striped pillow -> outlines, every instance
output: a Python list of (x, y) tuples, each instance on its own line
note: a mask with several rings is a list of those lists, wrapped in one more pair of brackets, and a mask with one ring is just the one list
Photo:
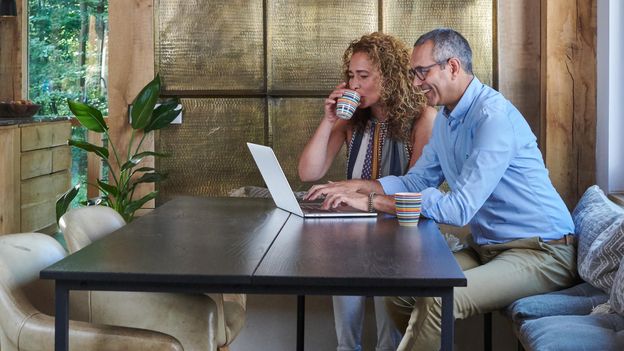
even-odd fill
[(604, 230), (601, 234), (596, 237), (589, 249), (583, 261), (578, 264), (579, 275), (586, 281), (592, 285), (608, 293), (610, 292), (614, 282), (614, 278), (624, 255), (624, 221), (620, 220), (615, 222)]
[(575, 226), (575, 232), (578, 238), (578, 263), (580, 271), (580, 266), (588, 252), (590, 247), (596, 238), (610, 226), (616, 223), (621, 223), (624, 219), (624, 209), (611, 202), (596, 184), (587, 189), (572, 214), (573, 219)]
[(619, 263), (619, 268), (615, 276), (614, 283), (611, 290), (610, 297), (610, 303), (612, 308), (620, 315), (624, 316), (624, 259)]

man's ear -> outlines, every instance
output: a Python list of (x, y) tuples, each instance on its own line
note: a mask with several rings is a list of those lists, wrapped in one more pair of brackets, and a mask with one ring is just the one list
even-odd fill
[(460, 60), (456, 58), (452, 57), (454, 58), (450, 58), (447, 62), (448, 68), (449, 69), (453, 79), (455, 79), (459, 74), (462, 69), (462, 65)]

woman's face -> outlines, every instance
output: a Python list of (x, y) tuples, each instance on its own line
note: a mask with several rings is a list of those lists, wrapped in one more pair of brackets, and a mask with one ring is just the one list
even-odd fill
[(357, 52), (352, 55), (349, 65), (348, 76), (349, 76), (348, 87), (356, 91), (361, 95), (360, 108), (365, 108), (373, 106), (380, 102), (381, 84), (381, 75), (379, 69), (374, 67), (367, 54), (362, 52)]

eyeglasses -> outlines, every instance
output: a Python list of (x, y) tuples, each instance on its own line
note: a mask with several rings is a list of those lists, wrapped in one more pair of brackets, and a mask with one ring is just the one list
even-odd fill
[[(425, 80), (428, 73), (433, 67), (439, 65), (444, 66), (448, 61), (448, 60), (440, 62), (436, 62), (428, 66), (411, 68), (410, 71), (413, 74), (421, 81)], [(444, 69), (444, 67), (441, 68)]]

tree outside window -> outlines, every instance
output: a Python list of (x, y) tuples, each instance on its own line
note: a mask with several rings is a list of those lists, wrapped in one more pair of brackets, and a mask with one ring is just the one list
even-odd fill
[[(45, 116), (71, 116), (66, 99), (78, 100), (97, 107), (106, 115), (108, 111), (107, 83), (108, 31), (108, 0), (28, 0), (28, 46), (29, 99), (42, 106), (39, 114)], [(87, 169), (86, 153), (76, 148), (72, 148), (72, 185), (86, 177)], [(77, 126), (72, 128), (72, 134), (75, 138), (86, 139), (86, 129)], [(86, 189), (81, 189), (81, 193), (76, 199), (77, 203), (86, 201)]]

